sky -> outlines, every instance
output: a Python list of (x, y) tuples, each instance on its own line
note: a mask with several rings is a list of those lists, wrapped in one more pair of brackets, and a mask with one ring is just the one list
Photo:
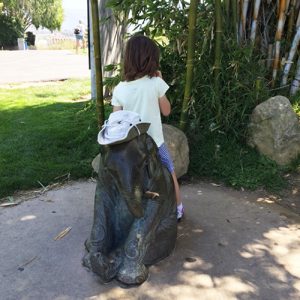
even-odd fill
[(87, 0), (63, 0), (62, 3), (63, 3), (64, 13), (64, 21), (62, 25), (62, 31), (67, 30), (73, 30), (76, 25), (77, 25), (79, 20), (82, 20), (86, 25), (87, 23)]

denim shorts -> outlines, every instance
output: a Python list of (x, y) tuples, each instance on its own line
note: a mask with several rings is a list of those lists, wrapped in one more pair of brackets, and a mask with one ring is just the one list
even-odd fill
[(161, 161), (164, 166), (168, 169), (170, 173), (174, 172), (175, 169), (174, 166), (171, 156), (165, 143), (164, 143), (158, 148), (159, 152), (158, 153)]
[(75, 34), (76, 40), (83, 40), (83, 35), (81, 34)]

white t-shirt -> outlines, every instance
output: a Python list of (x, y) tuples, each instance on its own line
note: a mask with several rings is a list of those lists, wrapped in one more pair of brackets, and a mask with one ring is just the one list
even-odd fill
[(164, 80), (159, 77), (153, 77), (145, 76), (133, 81), (123, 81), (118, 84), (113, 91), (112, 104), (114, 106), (122, 106), (123, 109), (138, 113), (141, 117), (141, 121), (151, 123), (148, 133), (154, 140), (157, 146), (160, 147), (164, 142), (159, 104), (159, 98), (164, 96), (169, 87)]
[(78, 28), (80, 31), (81, 32), (78, 34), (83, 35), (85, 34), (85, 27), (83, 23), (79, 23)]

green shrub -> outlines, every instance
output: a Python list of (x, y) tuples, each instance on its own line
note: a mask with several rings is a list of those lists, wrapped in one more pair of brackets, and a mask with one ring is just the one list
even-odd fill
[(21, 25), (14, 19), (5, 15), (0, 13), (0, 29), (1, 27), (0, 34), (0, 48), (7, 49), (9, 49), (13, 48), (17, 46), (17, 39), (23, 36), (22, 29)]
[(199, 135), (188, 134), (190, 145), (190, 161), (189, 174), (193, 176), (197, 176), (219, 180), (227, 184), (236, 188), (256, 189), (260, 187), (266, 188), (273, 191), (279, 190), (286, 186), (286, 181), (282, 175), (285, 170), (277, 165), (275, 162), (260, 154), (253, 149), (242, 143), (237, 139), (232, 136), (227, 136), (218, 132), (210, 133), (200, 131)]
[[(268, 83), (268, 71), (265, 66), (264, 58), (261, 54), (257, 54), (251, 45), (237, 44), (232, 33), (225, 29), (222, 41), (221, 69), (216, 88), (214, 74), (214, 7), (211, 1), (202, 1), (198, 7), (198, 14), (196, 28), (196, 35), (193, 88), (188, 110), (189, 123), (186, 132), (189, 138), (190, 154), (190, 174), (220, 179), (226, 183), (236, 187), (255, 188), (263, 186), (273, 190), (282, 188), (285, 182), (282, 176), (283, 170), (272, 161), (262, 156), (246, 145), (248, 119), (256, 105), (264, 101), (278, 91), (270, 91)], [(178, 126), (181, 113), (185, 82), (187, 47), (187, 23), (188, 9), (185, 1), (163, 1), (155, 0), (144, 6), (144, 2), (130, 0), (118, 1), (110, 0), (110, 6), (118, 13), (128, 12), (130, 24), (136, 25), (136, 29), (153, 39), (160, 45), (161, 59), (161, 69), (164, 79), (171, 86), (167, 94), (172, 106), (172, 115), (162, 121)], [(111, 88), (120, 78), (116, 77), (108, 82)]]

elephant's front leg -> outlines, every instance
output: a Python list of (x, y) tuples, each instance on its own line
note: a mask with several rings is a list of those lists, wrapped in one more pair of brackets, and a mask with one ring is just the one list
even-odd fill
[(95, 194), (94, 211), (94, 220), (90, 238), (85, 243), (88, 252), (83, 259), (83, 264), (94, 272), (99, 275), (103, 282), (108, 282), (116, 275), (121, 263), (121, 255), (115, 255), (113, 259), (108, 257), (113, 242), (111, 237), (113, 237), (112, 230), (113, 225), (111, 220), (114, 219), (112, 215), (113, 214), (112, 203), (110, 196), (107, 192), (101, 181), (98, 181)]
[(153, 200), (145, 200), (146, 204), (144, 215), (143, 217), (135, 220), (130, 230), (130, 232), (124, 246), (124, 259), (121, 267), (117, 275), (117, 279), (122, 282), (128, 285), (142, 284), (147, 278), (148, 276), (148, 269), (143, 263), (144, 258), (148, 248), (156, 229), (160, 219), (159, 210), (160, 205), (159, 201)]

